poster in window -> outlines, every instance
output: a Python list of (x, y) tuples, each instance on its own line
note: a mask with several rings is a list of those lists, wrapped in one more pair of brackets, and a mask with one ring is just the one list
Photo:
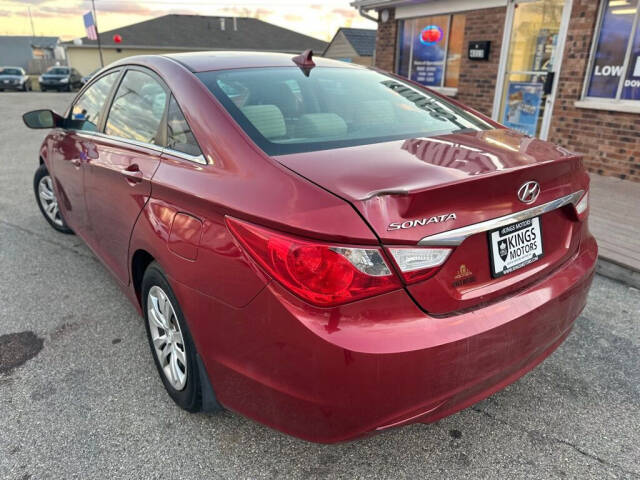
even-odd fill
[(440, 17), (430, 17), (418, 20), (414, 31), (412, 59), (411, 64), (411, 79), (426, 86), (441, 86), (443, 81), (444, 65), (446, 54), (446, 41), (449, 17), (445, 16)]
[(593, 64), (587, 96), (605, 98), (615, 98), (622, 73), (624, 60), (635, 13), (634, 9), (630, 8), (621, 9), (607, 5), (604, 13)]
[(510, 82), (508, 87), (507, 96), (505, 103), (503, 120), (504, 125), (512, 129), (531, 136), (535, 136), (537, 127), (543, 93), (543, 84), (539, 83), (523, 82)]
[(621, 98), (625, 100), (640, 100), (640, 29), (637, 29), (631, 52), (630, 61), (622, 91)]

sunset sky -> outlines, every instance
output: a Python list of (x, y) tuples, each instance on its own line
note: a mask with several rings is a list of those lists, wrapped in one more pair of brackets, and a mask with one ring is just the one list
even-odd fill
[[(117, 0), (95, 0), (99, 29), (105, 31), (169, 13), (183, 13), (204, 15), (251, 16), (324, 40), (330, 40), (339, 26), (350, 27), (375, 28), (375, 23), (361, 17), (356, 10), (349, 5), (350, 0), (332, 0), (312, 2), (289, 0), (227, 2), (223, 1), (189, 0), (141, 0), (137, 1)], [(91, 9), (91, 0), (0, 0), (0, 35), (31, 35), (32, 31), (29, 16), (30, 9), (36, 35), (59, 36), (66, 40), (85, 36), (82, 14)]]

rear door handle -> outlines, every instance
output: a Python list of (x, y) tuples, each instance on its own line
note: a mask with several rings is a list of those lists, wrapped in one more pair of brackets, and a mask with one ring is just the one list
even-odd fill
[(76, 167), (80, 167), (82, 162), (80, 161), (82, 160), (78, 159), (75, 158), (71, 160), (71, 163)]
[(143, 177), (143, 174), (138, 165), (134, 162), (120, 172), (125, 176), (126, 180), (132, 184), (138, 183), (142, 181)]

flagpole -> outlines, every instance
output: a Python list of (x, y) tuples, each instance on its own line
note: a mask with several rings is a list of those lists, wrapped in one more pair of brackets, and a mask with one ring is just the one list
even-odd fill
[(99, 33), (97, 22), (97, 19), (95, 7), (95, 2), (96, 1), (92, 0), (92, 6), (94, 21), (95, 26), (98, 46), (100, 59), (101, 68), (105, 67), (104, 66), (103, 55), (101, 47), (101, 43)]

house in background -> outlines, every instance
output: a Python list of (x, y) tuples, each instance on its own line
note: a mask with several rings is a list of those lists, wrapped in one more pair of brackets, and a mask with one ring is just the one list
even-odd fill
[(39, 74), (46, 70), (49, 66), (66, 63), (64, 54), (64, 50), (60, 45), (58, 37), (38, 36), (0, 36), (0, 66), (10, 66), (21, 67), (31, 74)]
[(323, 56), (325, 57), (359, 64), (369, 66), (373, 65), (376, 37), (376, 30), (355, 28), (340, 28), (336, 33), (324, 52)]
[[(318, 53), (323, 52), (327, 45), (324, 41), (250, 17), (226, 17), (171, 14), (112, 30), (99, 33), (102, 46), (105, 65), (125, 57), (148, 54), (164, 54), (191, 51), (228, 50), (248, 51), (253, 50), (296, 53), (311, 49)], [(79, 41), (65, 43), (69, 64), (83, 74), (87, 74), (100, 67), (100, 60), (96, 41), (84, 37)], [(120, 44), (113, 41), (116, 34), (122, 38)]]

